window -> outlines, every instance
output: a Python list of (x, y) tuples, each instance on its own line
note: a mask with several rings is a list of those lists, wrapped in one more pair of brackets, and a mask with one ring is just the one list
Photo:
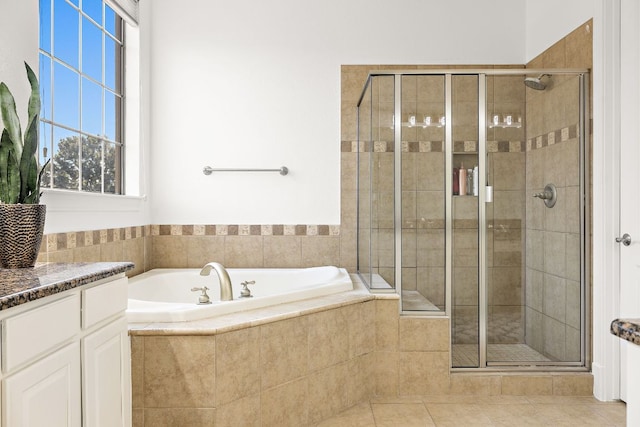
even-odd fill
[(123, 115), (124, 95), (123, 90), (124, 26), (122, 17), (102, 0), (40, 0), (40, 37), (39, 74), (42, 108), (41, 112), (39, 157), (42, 164), (51, 159), (43, 178), (42, 187), (100, 193), (121, 194), (123, 187)]

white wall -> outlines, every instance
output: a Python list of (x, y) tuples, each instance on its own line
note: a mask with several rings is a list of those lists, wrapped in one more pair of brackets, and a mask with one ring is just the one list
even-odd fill
[[(524, 0), (457, 1), (425, 0), (374, 1), (366, 0), (303, 2), (296, 0), (259, 1), (185, 0), (141, 0), (150, 14), (151, 28), (143, 28), (142, 38), (147, 37), (151, 46), (151, 201), (153, 223), (231, 223), (338, 224), (340, 220), (340, 64), (474, 64), (511, 64), (524, 62)], [(272, 168), (287, 165), (292, 173), (284, 178), (278, 174), (218, 173), (207, 177), (201, 173), (204, 165), (223, 168), (238, 167)]]
[(593, 17), (600, 0), (527, 0), (525, 13), (526, 19), (526, 54), (525, 63), (531, 60), (585, 22)]

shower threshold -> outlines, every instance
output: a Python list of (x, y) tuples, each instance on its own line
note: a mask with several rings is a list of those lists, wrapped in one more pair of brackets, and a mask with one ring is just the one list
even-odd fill
[[(520, 362), (528, 364), (533, 364), (539, 362), (552, 362), (553, 360), (543, 355), (526, 344), (522, 343), (518, 344), (488, 344), (487, 349), (487, 359), (499, 363), (501, 362), (516, 363)], [(478, 362), (478, 346), (474, 344), (454, 344), (452, 347), (452, 365), (454, 368), (461, 367), (470, 367), (477, 366)]]

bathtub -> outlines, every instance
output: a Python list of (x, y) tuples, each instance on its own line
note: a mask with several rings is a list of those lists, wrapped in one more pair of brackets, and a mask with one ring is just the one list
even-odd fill
[[(242, 311), (259, 308), (352, 290), (353, 284), (347, 271), (333, 266), (293, 269), (227, 269), (232, 283), (234, 300), (230, 301), (220, 301), (219, 281), (216, 273), (212, 271), (209, 276), (200, 276), (200, 269), (155, 269), (129, 279), (129, 296), (127, 314), (128, 321), (132, 323), (143, 322), (178, 322), (195, 320)], [(197, 304), (200, 292), (192, 292), (190, 288), (207, 286), (212, 303), (205, 305)], [(253, 295), (249, 298), (239, 298), (241, 288), (240, 283), (245, 281), (256, 281), (248, 287)]]

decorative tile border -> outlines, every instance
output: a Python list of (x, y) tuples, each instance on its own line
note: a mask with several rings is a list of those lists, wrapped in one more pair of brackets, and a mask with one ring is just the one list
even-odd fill
[[(487, 152), (521, 152), (530, 151), (574, 139), (579, 136), (579, 125), (577, 124), (563, 128), (523, 141), (487, 141)], [(345, 153), (354, 152), (363, 152), (390, 153), (394, 152), (394, 143), (390, 141), (341, 141), (341, 152)], [(436, 152), (443, 152), (444, 141), (402, 141), (402, 152), (415, 152), (419, 153)], [(453, 147), (454, 153), (458, 154), (463, 153), (477, 153), (477, 141), (453, 141)]]
[(575, 124), (570, 126), (541, 135), (527, 140), (526, 143), (526, 151), (531, 151), (574, 139), (578, 138), (579, 134), (579, 124)]
[(41, 251), (51, 252), (70, 249), (94, 246), (109, 243), (146, 237), (150, 232), (150, 226), (146, 226), (136, 226), (112, 229), (108, 229), (85, 231), (58, 233), (48, 234), (43, 237), (43, 243), (41, 247)]
[(340, 225), (285, 225), (281, 224), (267, 225), (233, 225), (153, 225), (126, 227), (122, 228), (47, 234), (43, 238), (41, 252), (52, 252), (92, 246), (153, 236), (162, 236), (166, 235), (177, 236), (340, 236)]
[(229, 224), (227, 225), (150, 225), (150, 236), (183, 235), (206, 236), (340, 236), (340, 225), (286, 225), (282, 224), (264, 225)]

